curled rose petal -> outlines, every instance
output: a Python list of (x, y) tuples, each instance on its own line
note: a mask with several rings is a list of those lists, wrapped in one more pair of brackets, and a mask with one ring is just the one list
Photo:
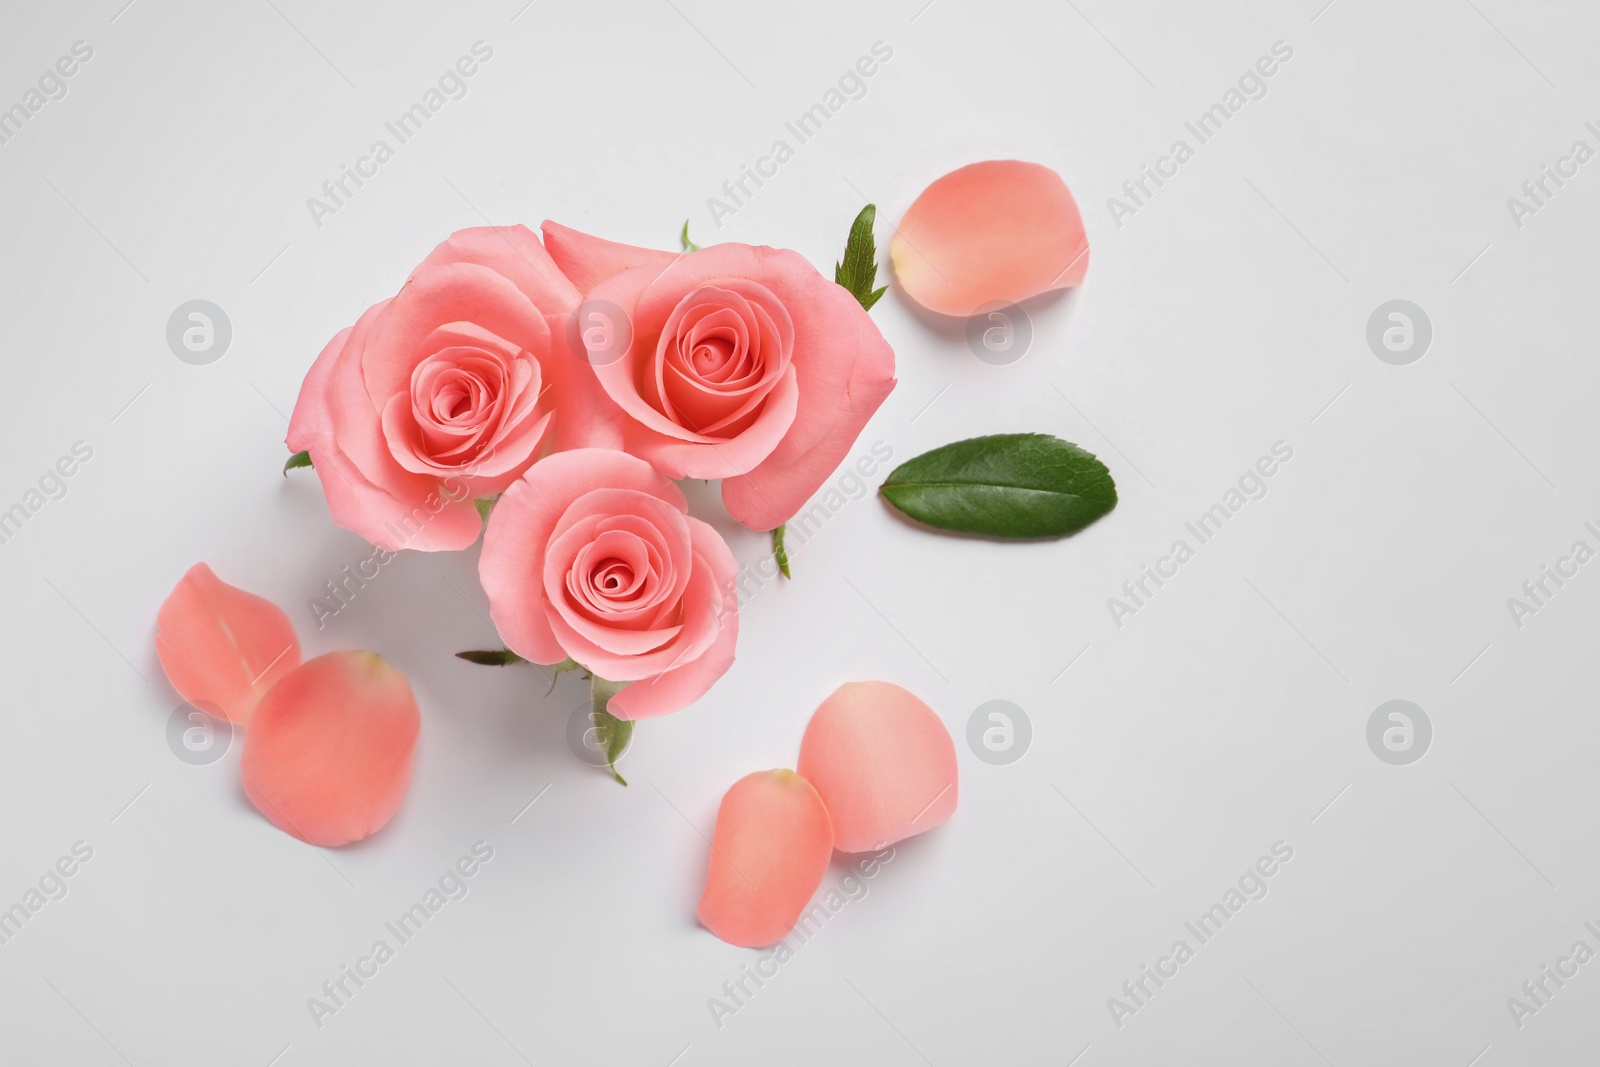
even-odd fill
[(1080, 212), (1070, 191), (1057, 172), (1039, 164), (1010, 160), (976, 162), (935, 180), (910, 206), (891, 243), (890, 254), (895, 275), (908, 296), (931, 311), (954, 316), (969, 316), (988, 304), (1013, 304), (1047, 291), (1080, 284), (1088, 268), (1088, 244)]
[(398, 809), (409, 785), (420, 714), (405, 675), (372, 652), (333, 652), (305, 663), (283, 677), (259, 703), (246, 736), (241, 763), (242, 783), (251, 801), (278, 829), (316, 846), (336, 846), (359, 840), (382, 828)]
[(222, 582), (205, 563), (197, 563), (186, 573), (162, 604), (157, 617), (156, 652), (172, 685), (187, 702), (215, 706), (233, 723), (244, 724), (262, 697), (281, 676), (300, 664), (299, 644), (287, 615), (270, 601)]
[(824, 876), (834, 846), (829, 813), (815, 789), (803, 777), (785, 768), (750, 774), (734, 784), (723, 798), (717, 817), (707, 882), (698, 910), (699, 921), (721, 940), (742, 947), (761, 947), (775, 943), (789, 932)]
[(803, 737), (798, 769), (824, 799), (833, 822), (836, 846), (844, 852), (861, 852), (883, 847), (945, 823), (953, 813), (957, 802), (957, 768), (954, 744), (942, 720), (927, 704), (900, 686), (880, 681), (845, 683), (816, 710)]

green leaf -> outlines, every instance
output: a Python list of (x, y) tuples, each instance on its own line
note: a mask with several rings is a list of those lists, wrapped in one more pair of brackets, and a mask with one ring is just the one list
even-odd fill
[(596, 729), (597, 740), (606, 754), (609, 769), (616, 781), (625, 786), (627, 782), (616, 770), (616, 761), (626, 752), (634, 726), (633, 720), (620, 719), (606, 711), (610, 699), (630, 683), (624, 682), (613, 682), (596, 676), (591, 679), (591, 717)]
[(284, 465), (283, 472), (286, 477), (290, 470), (303, 467), (312, 467), (313, 463), (308, 451), (300, 451), (289, 458)]
[(527, 661), (523, 658), (509, 649), (498, 650), (470, 650), (456, 653), (456, 657), (475, 664), (484, 665), (503, 666)]
[(701, 250), (701, 246), (695, 243), (690, 239), (689, 232), (689, 221), (686, 219), (681, 232), (680, 238), (684, 252), (692, 252)]
[(843, 260), (835, 264), (835, 281), (852, 293), (865, 310), (869, 311), (886, 290), (887, 286), (874, 289), (877, 271), (875, 242), (873, 232), (876, 206), (869, 203), (861, 210), (851, 227)]
[(1117, 501), (1115, 484), (1103, 462), (1076, 445), (1045, 434), (1002, 434), (975, 438), (943, 446), (907, 461), (891, 473), (879, 491), (891, 505), (918, 522), (938, 529), (1004, 539), (1058, 538), (1077, 532), (1113, 509)]
[(789, 561), (785, 547), (785, 540), (786, 524), (781, 524), (771, 531), (775, 558), (780, 572), (787, 579), (793, 578), (790, 572)]

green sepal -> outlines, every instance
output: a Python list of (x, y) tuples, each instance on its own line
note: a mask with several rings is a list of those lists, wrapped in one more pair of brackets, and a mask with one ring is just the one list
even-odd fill
[(499, 493), (496, 496), (488, 498), (478, 498), (474, 500), (474, 505), (480, 516), (480, 519), (486, 528), (490, 515), (499, 498)]
[(785, 540), (786, 524), (781, 524), (771, 531), (775, 559), (780, 572), (786, 579), (791, 579), (789, 560), (785, 547)]

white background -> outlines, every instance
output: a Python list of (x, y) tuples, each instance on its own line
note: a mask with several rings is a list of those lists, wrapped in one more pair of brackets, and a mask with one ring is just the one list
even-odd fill
[[(1600, 563), (1591, 563), (1518, 629), (1505, 603), (1600, 518), (1593, 468), (1598, 160), (1517, 228), (1504, 202), (1600, 118), (1593, 5), (1502, 0), (990, 3), (754, 5), (712, 0), (431, 4), (5, 3), (0, 103), (9, 107), (78, 39), (95, 55), (0, 154), (5, 400), (0, 507), (11, 506), (79, 439), (95, 456), (0, 552), (4, 627), (0, 906), (10, 906), (79, 839), (95, 855), (0, 953), (0, 1060), (22, 1064), (910, 1064), (1579, 1064), (1596, 1039), (1600, 962), (1590, 963), (1519, 1030), (1505, 1001), (1600, 921), (1593, 632), (1600, 619)], [(1070, 540), (1017, 546), (946, 537), (909, 527), (872, 496), (852, 501), (794, 555), (795, 580), (765, 587), (745, 604), (738, 663), (696, 707), (638, 728), (625, 790), (572, 757), (563, 730), (583, 683), (465, 665), (452, 652), (495, 645), (470, 553), (401, 556), (320, 632), (308, 602), (369, 547), (332, 524), (311, 472), (280, 478), (286, 413), (317, 350), (455, 228), (554, 219), (616, 239), (671, 248), (685, 216), (696, 238), (790, 245), (829, 270), (864, 199), (880, 204), (880, 242), (926, 183), (963, 163), (1011, 156), (1054, 166), (1078, 195), (1094, 249), (1084, 287), (1031, 305), (1035, 342), (1020, 363), (992, 367), (894, 291), (872, 313), (897, 351), (899, 384), (856, 447), (888, 442), (898, 463), (938, 444), (1003, 429), (1054, 432), (1103, 456), (1122, 494), (1114, 513)], [(307, 652), (370, 647), (408, 672), (424, 713), (414, 785), (394, 822), (360, 846), (317, 851), (271, 828), (238, 788), (238, 747), (207, 768), (175, 759), (164, 731), (177, 700), (153, 656), (153, 617), (170, 586), (197, 560), (291, 612)], [(706, 1004), (757, 955), (714, 939), (693, 920), (718, 799), (745, 772), (793, 763), (808, 714), (837, 684), (856, 677), (895, 680), (927, 698), (958, 738), (962, 798), (949, 824), (912, 842), (720, 1030)], [(1119, 1030), (1105, 1004), (1279, 839), (1295, 850), (1269, 887)], [(305, 1004), (480, 839), (495, 856), (452, 903), (319, 1030)], [(494, 57), (345, 207), (315, 227), (305, 204), (479, 39)], [(1295, 54), (1227, 127), (1119, 229), (1105, 204), (1280, 39)], [(1105, 604), (1280, 439), (1295, 456), (1139, 613), (1116, 627)], [(720, 230), (705, 204), (880, 39), (894, 58)], [(1367, 749), (1366, 719), (1392, 697), (1423, 706), (1436, 735), (1420, 763), (1390, 767)], [(1424, 307), (1435, 335), (1420, 363), (1390, 367), (1366, 347), (1368, 314), (1395, 297)], [(1010, 767), (980, 763), (963, 740), (973, 708), (1010, 699), (1032, 718), (1033, 747)], [(223, 306), (235, 336), (215, 365), (180, 363), (164, 341), (168, 314), (194, 297)], [(766, 538), (725, 527), (741, 560), (760, 561)]]

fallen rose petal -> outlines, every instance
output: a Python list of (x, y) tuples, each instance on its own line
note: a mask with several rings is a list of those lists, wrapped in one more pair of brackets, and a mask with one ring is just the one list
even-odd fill
[(799, 773), (814, 786), (827, 806), (833, 824), (836, 847), (845, 852), (860, 852), (884, 847), (944, 823), (955, 811), (958, 790), (955, 748), (947, 728), (935, 712), (920, 699), (897, 685), (879, 681), (846, 683), (821, 704), (806, 727), (798, 763)]
[(164, 601), (157, 615), (156, 651), (169, 681), (186, 702), (217, 707), (233, 724), (247, 723), (259, 700), (279, 678), (300, 664), (300, 648), (288, 615), (270, 601), (223, 582), (203, 562), (192, 566)]
[(420, 714), (406, 676), (373, 652), (333, 652), (307, 662), (283, 677), (259, 703), (245, 740), (240, 770), (246, 794), (269, 821), (291, 835), (316, 846), (337, 846), (361, 839), (380, 829), (399, 808), (409, 785)]
[(952, 316), (970, 316), (988, 304), (1013, 304), (1047, 291), (1080, 284), (1088, 268), (1088, 244), (1079, 210), (1070, 191), (1057, 172), (1038, 164), (1009, 159), (970, 164), (936, 180), (911, 205), (891, 242), (890, 255), (895, 275), (908, 296), (930, 310)]
[(777, 769), (748, 775), (734, 784), (723, 799), (718, 812), (707, 882), (698, 910), (699, 921), (720, 939), (741, 947), (756, 948), (773, 944), (788, 934), (825, 875), (834, 844), (828, 810), (811, 784), (792, 770)]

